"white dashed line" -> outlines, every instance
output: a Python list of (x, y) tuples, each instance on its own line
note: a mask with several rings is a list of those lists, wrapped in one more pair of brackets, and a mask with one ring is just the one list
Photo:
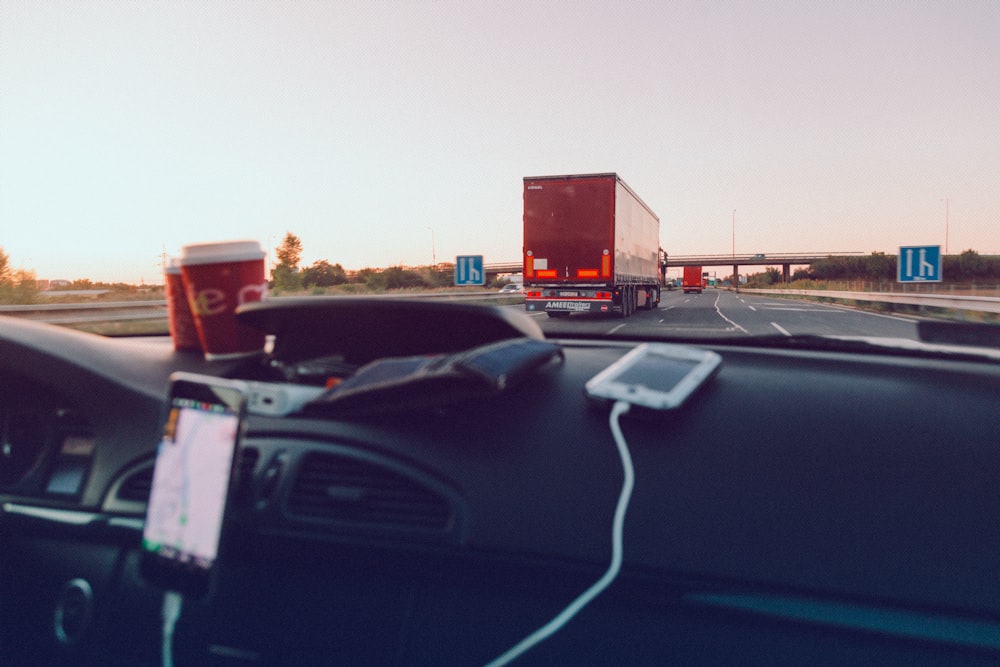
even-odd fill
[(785, 329), (776, 323), (771, 321), (771, 325), (781, 333), (786, 336), (791, 336), (790, 332), (789, 332)]

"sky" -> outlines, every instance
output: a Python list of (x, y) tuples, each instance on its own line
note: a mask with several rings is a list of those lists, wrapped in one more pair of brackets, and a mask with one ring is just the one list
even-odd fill
[(321, 259), (353, 269), (452, 261), (456, 255), (481, 254), (486, 262), (520, 262), (524, 176), (617, 172), (661, 219), (661, 245), (672, 255), (735, 252), (897, 252), (900, 246), (926, 244), (1000, 255), (1000, 2), (675, 2), (339, 1), (169, 2), (0, 0), (0, 244), (14, 268), (33, 270), (39, 278), (159, 284), (163, 255), (176, 256), (187, 243), (253, 238), (272, 251), (289, 231), (301, 238), (304, 266)]

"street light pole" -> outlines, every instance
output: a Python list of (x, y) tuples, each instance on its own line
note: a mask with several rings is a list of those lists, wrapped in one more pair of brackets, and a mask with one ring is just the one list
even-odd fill
[(949, 199), (947, 198), (945, 199), (946, 205), (946, 227), (945, 250), (945, 255), (949, 254), (948, 253), (948, 247), (949, 225)]
[(738, 293), (739, 287), (739, 279), (737, 266), (735, 260), (735, 215), (736, 211), (734, 208), (732, 216), (732, 247), (733, 269), (733, 284), (734, 288)]
[(431, 232), (432, 252), (432, 266), (437, 266), (436, 257), (434, 231), (432, 227), (428, 226), (427, 229)]

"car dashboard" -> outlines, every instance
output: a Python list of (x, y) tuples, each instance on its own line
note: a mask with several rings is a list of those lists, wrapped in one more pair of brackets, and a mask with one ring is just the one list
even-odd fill
[[(1000, 655), (1000, 365), (968, 358), (755, 347), (734, 340), (701, 343), (723, 357), (718, 373), (680, 408), (657, 414), (626, 414), (620, 421), (636, 476), (624, 519), (621, 570), (607, 588), (513, 664), (994, 664)], [(555, 617), (606, 572), (612, 557), (612, 523), (625, 476), (610, 428), (609, 407), (584, 396), (584, 383), (633, 348), (635, 341), (584, 338), (556, 340), (561, 354), (500, 391), (413, 402), (391, 396), (359, 413), (331, 414), (302, 404), (276, 410), (268, 398), (248, 418), (217, 576), (207, 599), (186, 601), (173, 638), (176, 665), (487, 664)], [(424, 306), (357, 300), (315, 307), (292, 300), (240, 315), (270, 331), (274, 349), (257, 360), (220, 362), (174, 351), (168, 339), (110, 339), (11, 318), (0, 319), (0, 501), (0, 663), (15, 665), (160, 665), (163, 592), (145, 583), (139, 572), (139, 542), (169, 375), (177, 371), (246, 379), (264, 388), (291, 385), (287, 371), (332, 351), (354, 366), (383, 357), (452, 352), (513, 337), (542, 338), (534, 325), (499, 308)]]

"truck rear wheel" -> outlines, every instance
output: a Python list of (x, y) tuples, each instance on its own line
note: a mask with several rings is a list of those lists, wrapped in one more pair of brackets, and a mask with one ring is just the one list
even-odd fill
[(627, 286), (622, 288), (620, 299), (620, 309), (619, 316), (623, 319), (628, 317), (632, 312), (633, 295), (631, 289)]

